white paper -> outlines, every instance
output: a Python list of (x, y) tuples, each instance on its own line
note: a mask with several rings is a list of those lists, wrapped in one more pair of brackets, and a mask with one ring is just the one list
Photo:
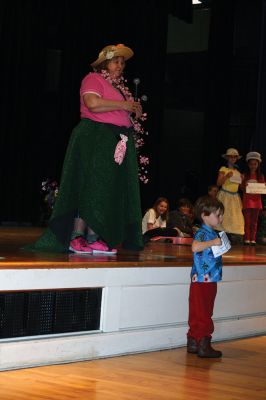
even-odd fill
[(265, 183), (251, 182), (249, 181), (246, 187), (246, 193), (257, 194), (266, 194), (266, 187)]
[(222, 242), (223, 243), (219, 246), (213, 246), (211, 247), (213, 252), (214, 257), (216, 258), (222, 255), (228, 251), (231, 247), (230, 241), (229, 240), (225, 232), (224, 231), (218, 232)]
[(230, 182), (235, 183), (241, 184), (242, 180), (241, 175), (237, 174), (237, 175), (234, 174), (229, 178)]

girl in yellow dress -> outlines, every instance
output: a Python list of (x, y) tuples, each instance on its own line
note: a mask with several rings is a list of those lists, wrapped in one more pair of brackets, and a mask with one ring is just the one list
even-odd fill
[(234, 242), (234, 239), (242, 240), (244, 233), (244, 219), (242, 211), (242, 203), (238, 192), (239, 186), (242, 181), (241, 175), (235, 164), (241, 157), (236, 149), (230, 148), (221, 156), (227, 160), (227, 166), (223, 166), (220, 168), (217, 180), (217, 186), (220, 187), (217, 197), (223, 204), (225, 209), (223, 223), (219, 228), (229, 234), (230, 239)]

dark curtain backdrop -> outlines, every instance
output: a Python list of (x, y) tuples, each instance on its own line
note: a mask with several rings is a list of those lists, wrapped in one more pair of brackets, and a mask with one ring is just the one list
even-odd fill
[(266, 163), (265, 157), (266, 159), (266, 0), (262, 0), (261, 12), (260, 17), (261, 17), (260, 24), (260, 52), (258, 73), (257, 98), (257, 121), (256, 130), (252, 141), (250, 150), (259, 150), (262, 152), (264, 161), (264, 174), (266, 171), (265, 167)]
[(71, 131), (79, 119), (79, 88), (81, 79), (90, 70), (89, 65), (97, 56), (102, 47), (108, 44), (124, 43), (134, 49), (135, 57), (128, 64), (126, 72), (130, 84), (135, 76), (141, 79), (139, 92), (148, 96), (147, 109), (149, 116), (147, 127), (150, 135), (147, 141), (147, 149), (152, 161), (150, 168), (151, 183), (146, 187), (142, 187), (143, 202), (145, 206), (147, 197), (152, 198), (157, 191), (156, 182), (159, 146), (161, 132), (163, 109), (163, 88), (167, 34), (167, 17), (169, 12), (189, 21), (192, 15), (192, 1), (188, 0), (158, 2), (145, 0), (125, 1), (107, 1), (93, 2), (82, 0), (75, 1), (65, 0), (25, 0), (21, 2), (13, 2), (2, 0), (0, 7), (0, 40), (2, 52), (1, 56), (1, 106), (0, 110), (1, 154), (1, 212), (0, 221), (38, 221), (39, 211), (39, 190), (42, 179), (49, 177), (59, 179), (65, 151)]
[[(223, 161), (221, 155), (230, 147), (236, 147), (243, 156), (238, 163), (242, 172), (246, 167), (245, 154), (251, 150), (256, 150), (262, 153), (264, 159), (266, 155), (266, 25), (266, 0), (234, 0), (228, 1), (216, 0), (212, 1), (210, 27), (207, 74), (206, 106), (205, 113), (204, 151), (201, 156), (204, 173), (201, 180), (203, 190), (210, 184), (216, 182), (217, 172)], [(265, 161), (262, 166), (265, 174)]]
[(207, 186), (216, 182), (217, 174), (217, 160), (220, 160), (222, 154), (227, 147), (237, 147), (229, 144), (229, 128), (230, 120), (231, 98), (233, 51), (234, 22), (235, 8), (235, 0), (228, 2), (221, 0), (213, 1), (211, 12), (209, 43), (207, 69), (207, 84), (206, 97), (204, 145), (202, 158), (204, 175), (202, 178), (202, 186), (205, 191)]

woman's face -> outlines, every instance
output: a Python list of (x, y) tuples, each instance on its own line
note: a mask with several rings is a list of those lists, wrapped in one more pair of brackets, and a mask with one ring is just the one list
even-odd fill
[(116, 78), (120, 77), (122, 74), (125, 67), (125, 62), (124, 57), (120, 56), (115, 56), (117, 57), (113, 57), (108, 63), (107, 66), (107, 70), (111, 76), (111, 77)]
[(238, 156), (236, 155), (229, 155), (228, 157), (227, 155), (228, 164), (232, 166), (238, 161)]
[(259, 165), (259, 161), (254, 159), (250, 159), (248, 162), (248, 165), (251, 172), (255, 172), (257, 169)]
[(159, 215), (163, 215), (167, 210), (168, 208), (168, 204), (164, 201), (160, 202), (157, 206), (157, 211)]

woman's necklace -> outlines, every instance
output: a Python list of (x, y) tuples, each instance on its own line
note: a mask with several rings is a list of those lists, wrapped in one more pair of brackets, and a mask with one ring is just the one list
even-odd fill
[[(139, 150), (145, 143), (143, 136), (148, 135), (148, 134), (143, 127), (142, 124), (147, 118), (147, 114), (143, 113), (141, 117), (137, 120), (132, 118), (132, 126), (134, 130), (134, 135), (135, 146), (137, 150), (138, 155), (139, 171), (139, 180), (146, 184), (149, 180), (147, 176), (148, 174), (147, 167), (149, 164), (149, 157), (140, 154)], [(115, 78), (111, 77), (111, 76), (106, 70), (102, 70), (100, 74), (104, 79), (108, 81), (111, 85), (121, 93), (125, 100), (130, 101), (134, 101), (134, 97), (127, 86), (125, 86), (126, 81), (123, 76)]]

